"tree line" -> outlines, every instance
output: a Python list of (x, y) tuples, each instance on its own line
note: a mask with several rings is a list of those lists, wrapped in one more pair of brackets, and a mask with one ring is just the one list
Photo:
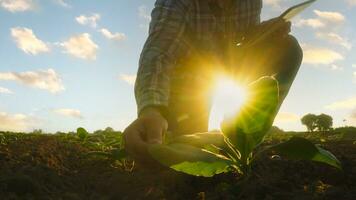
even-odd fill
[(309, 132), (312, 132), (316, 130), (321, 131), (327, 131), (332, 129), (333, 123), (333, 119), (330, 115), (324, 114), (317, 115), (309, 113), (301, 118), (301, 123), (306, 126)]

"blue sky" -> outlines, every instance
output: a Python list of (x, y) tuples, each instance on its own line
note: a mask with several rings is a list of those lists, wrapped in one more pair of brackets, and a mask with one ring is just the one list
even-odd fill
[[(123, 129), (136, 117), (136, 107), (133, 94), (133, 83), (137, 69), (139, 55), (147, 35), (147, 31), (154, 0), (105, 1), (63, 0), (0, 0), (0, 130), (27, 131), (40, 128), (49, 132), (74, 130), (77, 126), (83, 126), (92, 131), (110, 126), (119, 130)], [(298, 119), (306, 113), (326, 113), (332, 115), (336, 126), (356, 125), (356, 59), (355, 40), (352, 36), (356, 34), (356, 13), (356, 0), (320, 0), (302, 14), (293, 20), (293, 33), (301, 43), (305, 54), (303, 64), (295, 82), (274, 124), (286, 130), (305, 130)], [(266, 19), (276, 16), (288, 7), (302, 1), (292, 0), (265, 0), (262, 17)]]

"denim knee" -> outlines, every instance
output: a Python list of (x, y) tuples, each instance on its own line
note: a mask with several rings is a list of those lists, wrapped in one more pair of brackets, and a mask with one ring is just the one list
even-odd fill
[(299, 67), (302, 61), (303, 57), (303, 51), (298, 41), (294, 36), (290, 35), (286, 36), (288, 37), (283, 38), (283, 43), (282, 41), (285, 50), (288, 55), (289, 59), (292, 59), (289, 61), (293, 61)]

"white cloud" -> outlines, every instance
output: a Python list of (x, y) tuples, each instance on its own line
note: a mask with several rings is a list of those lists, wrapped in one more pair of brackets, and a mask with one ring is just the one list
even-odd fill
[(151, 20), (151, 17), (148, 10), (146, 6), (142, 5), (138, 8), (138, 14), (141, 19), (143, 19), (143, 23), (139, 24), (139, 27), (144, 30), (147, 31), (149, 28), (149, 24)]
[(0, 6), (5, 9), (9, 11), (14, 13), (15, 12), (22, 12), (26, 11), (33, 10), (35, 6), (33, 1), (31, 0), (0, 0)]
[(45, 43), (36, 37), (36, 36), (31, 29), (21, 27), (17, 27), (15, 28), (11, 28), (11, 34), (16, 43), (17, 47), (23, 51), (28, 54), (36, 55), (40, 53), (49, 52), (50, 50), (46, 43)]
[(49, 69), (47, 70), (32, 71), (17, 73), (19, 72), (14, 72), (0, 73), (0, 80), (16, 81), (30, 87), (46, 90), (54, 94), (65, 90), (65, 89), (59, 76), (53, 69)]
[(17, 132), (28, 131), (31, 127), (33, 124), (34, 120), (30, 117), (23, 114), (14, 114), (12, 115), (5, 112), (0, 112), (0, 130), (3, 131), (10, 131)]
[(67, 117), (71, 117), (79, 119), (83, 119), (83, 117), (80, 111), (75, 109), (71, 109), (63, 108), (62, 109), (58, 109), (54, 110), (54, 113)]
[(319, 19), (312, 18), (310, 19), (301, 19), (298, 21), (297, 21), (295, 25), (298, 27), (308, 26), (316, 29), (317, 28), (321, 28), (327, 26)]
[(124, 81), (130, 85), (134, 85), (136, 80), (136, 75), (122, 74), (120, 74), (119, 77), (120, 80)]
[(320, 28), (324, 28), (341, 24), (345, 21), (345, 16), (338, 12), (331, 12), (316, 10), (314, 10), (314, 14), (316, 15), (316, 18), (303, 19), (301, 18), (298, 20), (297, 20), (295, 25), (298, 27), (308, 26), (313, 28), (316, 29)]
[(280, 4), (282, 0), (264, 0), (264, 2), (263, 3), (267, 5), (275, 6), (279, 6), (279, 4)]
[(333, 110), (351, 109), (352, 109), (356, 107), (356, 95), (355, 97), (351, 97), (351, 98), (339, 101), (332, 103), (329, 105), (325, 106), (326, 109)]
[(98, 46), (91, 40), (91, 36), (87, 32), (70, 38), (66, 41), (59, 44), (65, 49), (65, 53), (71, 54), (72, 55), (78, 58), (91, 60), (95, 60), (96, 58), (96, 53), (98, 49)]
[(94, 28), (98, 27), (97, 26), (97, 21), (100, 20), (101, 16), (98, 14), (96, 13), (90, 16), (82, 15), (81, 15), (75, 18), (78, 23), (82, 25), (88, 25)]
[(304, 54), (304, 57), (303, 62), (309, 64), (317, 64), (328, 65), (332, 64), (337, 61), (342, 60), (344, 60), (344, 56), (337, 52), (333, 50), (325, 48), (313, 47), (305, 45), (302, 45)]
[(343, 23), (345, 20), (345, 16), (338, 12), (328, 12), (326, 11), (314, 10), (314, 13), (320, 18), (328, 22), (334, 23), (337, 24)]
[(279, 112), (275, 119), (276, 124), (277, 123), (283, 123), (296, 122), (300, 120), (300, 118), (297, 114), (285, 112)]
[(151, 21), (151, 17), (148, 11), (146, 6), (142, 5), (138, 8), (138, 13), (139, 17), (148, 21)]
[(105, 29), (102, 29), (98, 32), (102, 33), (102, 35), (108, 39), (112, 40), (121, 41), (126, 39), (126, 35), (123, 33), (113, 33), (109, 31), (110, 30), (103, 28)]
[(352, 44), (346, 39), (335, 33), (329, 32), (330, 33), (325, 33), (320, 32), (316, 33), (317, 38), (322, 39), (331, 43), (340, 45), (349, 50), (352, 48)]
[(348, 4), (351, 6), (356, 6), (356, 0), (347, 0)]
[(264, 0), (263, 3), (268, 6), (270, 6), (275, 9), (278, 10), (282, 9), (281, 2), (284, 0)]
[(71, 8), (71, 4), (70, 6), (65, 0), (54, 0), (55, 3), (63, 7), (67, 8)]
[(145, 31), (148, 31), (149, 29), (149, 23), (145, 24), (139, 24), (139, 28)]
[(0, 94), (13, 94), (13, 92), (9, 89), (8, 88), (0, 87)]
[(349, 121), (352, 121), (350, 122), (354, 125), (352, 126), (356, 126), (356, 109), (354, 109), (351, 113), (349, 117), (348, 118)]
[(338, 66), (340, 65), (332, 64), (330, 68), (332, 69), (330, 70), (340, 71), (344, 69), (345, 68)]

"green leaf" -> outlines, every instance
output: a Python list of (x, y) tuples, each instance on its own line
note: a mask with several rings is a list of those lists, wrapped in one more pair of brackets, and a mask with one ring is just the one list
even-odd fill
[(223, 149), (224, 148), (226, 148), (226, 145), (224, 141), (224, 135), (220, 132), (208, 132), (204, 133), (197, 133), (188, 135), (184, 135), (172, 138), (169, 143), (178, 143), (190, 145), (200, 148), (204, 148), (209, 145), (213, 145)]
[[(279, 98), (279, 90), (278, 81), (271, 77), (263, 77), (249, 85), (249, 95), (248, 100), (244, 106), (242, 107), (241, 111), (237, 117), (235, 122), (237, 127), (243, 130), (244, 133), (249, 134), (260, 135), (258, 138), (263, 138), (264, 134), (269, 128), (272, 123), (276, 110), (278, 106)], [(255, 134), (259, 132), (261, 134)]]
[(211, 177), (217, 174), (229, 171), (229, 167), (233, 164), (232, 161), (222, 156), (218, 155), (212, 153), (190, 145), (182, 144), (175, 143), (175, 144), (162, 145), (160, 144), (150, 145), (148, 149), (153, 158), (160, 162), (160, 163), (177, 171), (183, 172), (191, 175), (198, 176)]
[(234, 117), (225, 119), (221, 126), (224, 135), (228, 138), (230, 143), (240, 152), (242, 161), (247, 164), (247, 160), (254, 148), (261, 143), (268, 130), (270, 129), (278, 107), (279, 95), (279, 91), (278, 82), (272, 77), (263, 77), (249, 85), (249, 93), (248, 100), (242, 107), (239, 113)]
[(336, 156), (331, 153), (331, 152), (324, 149), (318, 146), (315, 147), (318, 149), (319, 153), (314, 156), (313, 161), (315, 161), (325, 163), (335, 167), (341, 170), (342, 170), (341, 162), (336, 158)]
[(313, 161), (320, 162), (330, 165), (337, 168), (341, 170), (342, 169), (340, 161), (330, 152), (315, 145), (307, 139), (299, 137), (294, 137), (289, 140), (283, 143), (278, 144), (269, 148), (284, 156), (291, 159), (298, 159), (309, 160)]
[(88, 135), (88, 132), (86, 131), (87, 130), (81, 127), (80, 126), (77, 130), (77, 133), (76, 133), (78, 137), (82, 140), (86, 139)]
[(171, 168), (177, 171), (184, 172), (184, 173), (196, 176), (211, 177), (215, 175), (216, 174), (224, 173), (229, 171), (228, 166), (225, 162), (219, 162), (207, 163), (202, 161), (192, 162), (185, 161), (185, 162), (171, 166)]

